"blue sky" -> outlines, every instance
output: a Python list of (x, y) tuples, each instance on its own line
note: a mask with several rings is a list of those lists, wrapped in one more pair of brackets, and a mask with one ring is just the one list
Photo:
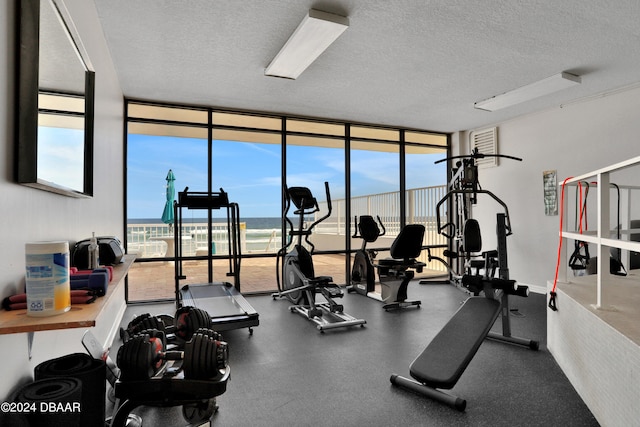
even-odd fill
[[(128, 218), (160, 218), (166, 199), (166, 176), (169, 169), (174, 171), (176, 194), (188, 186), (190, 191), (207, 191), (207, 145), (205, 140), (173, 137), (164, 137), (130, 134), (128, 145)], [(228, 141), (214, 141), (213, 166), (213, 187), (216, 192), (221, 186), (229, 195), (230, 200), (239, 203), (242, 217), (280, 217), (281, 158), (279, 145)], [(324, 180), (330, 183), (332, 199), (344, 198), (344, 171), (343, 150), (308, 146), (289, 146), (287, 154), (287, 185), (309, 187), (319, 200), (324, 200)], [(360, 150), (352, 153), (352, 196), (394, 191), (398, 190), (398, 154)], [(434, 165), (434, 161), (445, 156), (439, 155), (413, 155), (406, 157), (407, 188), (413, 188), (444, 184), (446, 180), (445, 164)]]
[(80, 129), (38, 126), (38, 168), (37, 172), (38, 178), (79, 191), (83, 191), (84, 169), (84, 131)]

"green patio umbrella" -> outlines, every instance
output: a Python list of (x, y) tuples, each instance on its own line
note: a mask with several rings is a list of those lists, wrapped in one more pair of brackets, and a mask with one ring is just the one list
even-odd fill
[(173, 207), (175, 194), (175, 185), (174, 187), (175, 176), (170, 168), (166, 177), (167, 184), (166, 187), (166, 201), (162, 215), (161, 220), (166, 224), (172, 225), (174, 221), (174, 211)]

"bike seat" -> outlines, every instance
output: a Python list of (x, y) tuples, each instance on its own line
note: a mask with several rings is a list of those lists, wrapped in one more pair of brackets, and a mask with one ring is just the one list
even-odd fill
[(427, 265), (422, 262), (412, 259), (403, 260), (399, 259), (389, 259), (379, 259), (377, 266), (382, 267), (398, 270), (403, 270), (409, 268), (417, 269), (419, 273), (423, 270), (421, 269)]
[(425, 227), (420, 224), (409, 224), (402, 229), (392, 244), (390, 250), (391, 258), (387, 258), (378, 260), (378, 267), (387, 268), (397, 270), (402, 270), (410, 268), (421, 269), (426, 265), (414, 259), (420, 255), (422, 247), (422, 243), (425, 231)]

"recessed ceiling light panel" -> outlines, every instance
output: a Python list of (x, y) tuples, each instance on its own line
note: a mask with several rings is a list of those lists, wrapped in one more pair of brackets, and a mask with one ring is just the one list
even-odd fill
[(565, 89), (581, 83), (581, 77), (565, 72), (563, 72), (547, 78), (485, 100), (474, 103), (474, 108), (490, 111), (494, 111), (505, 108), (524, 102)]
[(349, 21), (346, 17), (311, 9), (299, 25), (280, 51), (265, 70), (265, 75), (291, 79), (295, 79), (329, 47), (349, 26)]

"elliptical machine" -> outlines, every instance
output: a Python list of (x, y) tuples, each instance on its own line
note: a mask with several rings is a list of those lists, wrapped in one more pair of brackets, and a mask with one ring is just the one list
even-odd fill
[[(328, 212), (305, 229), (304, 224), (305, 215), (311, 215), (320, 211), (317, 200), (307, 187), (284, 187), (285, 201), (285, 208), (283, 216), (289, 227), (289, 238), (287, 244), (277, 252), (276, 272), (278, 292), (271, 295), (273, 299), (285, 297), (295, 304), (289, 309), (316, 323), (319, 331), (336, 328), (358, 325), (362, 326), (367, 322), (362, 319), (358, 319), (343, 312), (343, 305), (337, 303), (334, 299), (343, 297), (343, 292), (330, 276), (315, 276), (312, 255), (315, 246), (308, 240), (313, 228), (331, 215), (332, 209), (329, 186), (325, 181), (325, 188)], [(287, 216), (292, 202), (295, 207), (294, 214), (298, 216), (298, 228), (294, 229), (293, 223)], [(316, 302), (316, 297), (319, 292), (327, 302)], [(303, 245), (303, 237), (306, 244), (310, 250)], [(289, 252), (295, 237), (296, 242)], [(279, 268), (282, 260), (282, 269)]]

